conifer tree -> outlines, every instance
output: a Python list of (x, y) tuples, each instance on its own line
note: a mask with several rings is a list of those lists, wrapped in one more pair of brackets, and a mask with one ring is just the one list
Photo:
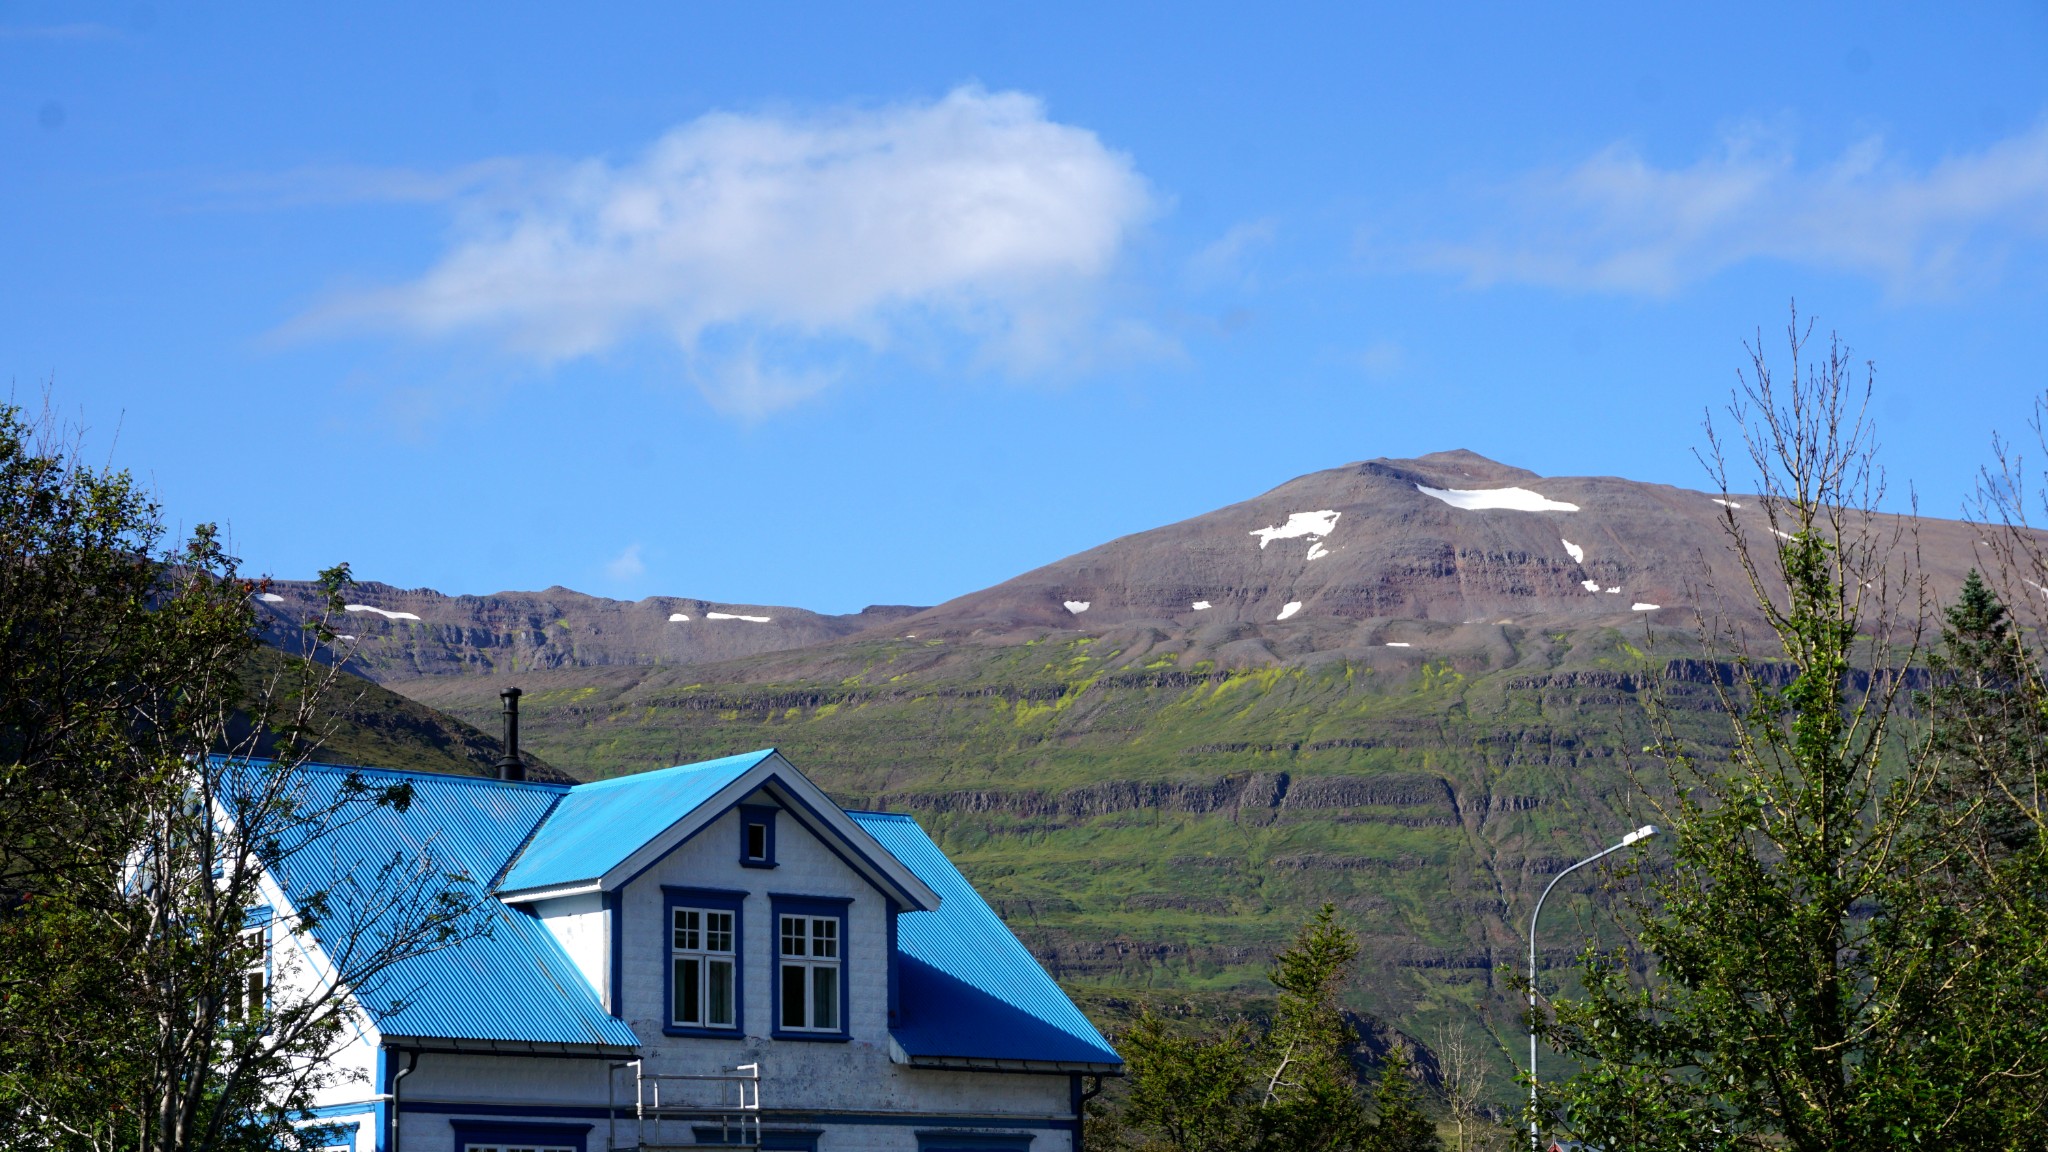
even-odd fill
[[(1977, 584), (1950, 611), (1927, 726), (1906, 723), (1903, 668), (1919, 660), (1927, 602), (1896, 523), (1880, 515), (1868, 433), (1841, 346), (1801, 373), (1802, 335), (1794, 321), (1790, 387), (1778, 389), (1760, 352), (1738, 408), (1760, 493), (1726, 501), (1724, 521), (1770, 631), (1770, 649), (1734, 652), (1732, 684), (1720, 696), (1731, 734), (1728, 754), (1680, 742), (1653, 696), (1660, 772), (1644, 783), (1669, 855), (1628, 910), (1629, 948), (1585, 957), (1582, 995), (1558, 1000), (1547, 1034), (1584, 1069), (1547, 1098), (1567, 1132), (1600, 1148), (1696, 1150), (1773, 1147), (1815, 1152), (1888, 1147), (2041, 1148), (2048, 1076), (2048, 1016), (2037, 990), (2048, 983), (2039, 816), (2029, 777), (2041, 734), (2024, 686), (2034, 678), (1995, 601)], [(1756, 519), (1746, 520), (1734, 506), (1754, 502)]]
[(1359, 950), (1355, 937), (1338, 921), (1335, 908), (1326, 904), (1300, 931), (1268, 973), (1279, 996), (1272, 1027), (1261, 1037), (1244, 1022), (1192, 1036), (1148, 1012), (1119, 1038), (1130, 1076), (1124, 1107), (1105, 1126), (1128, 1147), (1154, 1152), (1432, 1152), (1442, 1147), (1399, 1050), (1389, 1055), (1370, 1102), (1360, 1088), (1352, 1061), (1359, 1038), (1341, 1001)]
[(1371, 1138), (1367, 1145), (1374, 1152), (1440, 1152), (1442, 1144), (1434, 1123), (1423, 1109), (1408, 1058), (1396, 1047), (1382, 1064), (1373, 1094)]

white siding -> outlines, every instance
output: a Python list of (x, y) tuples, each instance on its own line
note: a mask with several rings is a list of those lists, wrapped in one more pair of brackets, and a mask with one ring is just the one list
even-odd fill
[[(307, 1002), (311, 998), (328, 996), (334, 966), (315, 940), (287, 930), (295, 912), (282, 890), (265, 881), (263, 895), (274, 916), (266, 934), (269, 953), (269, 998), (273, 1007)], [(377, 1090), (373, 1085), (377, 1047), (380, 1040), (373, 1025), (355, 1006), (352, 1000), (341, 1008), (348, 1014), (335, 1046), (326, 1056), (327, 1080), (312, 1093), (315, 1107), (358, 1102)]]
[[(902, 1067), (889, 1061), (887, 1024), (888, 946), (886, 901), (866, 880), (786, 810), (777, 814), (775, 869), (746, 868), (739, 865), (740, 831), (737, 811), (715, 821), (625, 887), (621, 897), (624, 1019), (646, 1043), (649, 1072), (710, 1074), (757, 1061), (762, 1070), (761, 1098), (766, 1110), (905, 1112), (973, 1117), (1063, 1118), (1071, 1114), (1066, 1076), (958, 1073)], [(666, 1036), (663, 974), (669, 956), (663, 886), (742, 890), (743, 1040)], [(771, 994), (776, 942), (770, 894), (850, 899), (844, 952), (849, 969), (847, 1013), (850, 1042), (771, 1039)], [(821, 1147), (915, 1148), (913, 1128), (860, 1124), (835, 1131)], [(960, 1125), (934, 1121), (921, 1127), (954, 1129)], [(1042, 1135), (1034, 1148), (1047, 1147), (1052, 1135)], [(751, 803), (769, 802), (757, 793)]]
[(601, 894), (589, 893), (536, 902), (529, 907), (560, 944), (609, 1011), (609, 926)]

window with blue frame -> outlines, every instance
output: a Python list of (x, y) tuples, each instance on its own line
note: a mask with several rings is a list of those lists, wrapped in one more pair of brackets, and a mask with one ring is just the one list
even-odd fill
[(271, 922), (267, 914), (259, 922), (244, 928), (238, 937), (234, 953), (238, 970), (236, 985), (227, 1003), (227, 1017), (232, 1022), (259, 1022), (266, 1011), (270, 981), (270, 948)]
[(667, 1031), (672, 1034), (739, 1036), (742, 1017), (741, 914), (745, 893), (720, 890), (668, 887), (664, 888), (670, 961), (666, 975)]
[(776, 868), (775, 849), (775, 818), (777, 809), (767, 806), (743, 805), (739, 807), (741, 835), (740, 862), (743, 866), (757, 868)]
[(776, 928), (776, 972), (774, 988), (774, 1036), (797, 1039), (845, 1039), (848, 1035), (845, 1000), (848, 983), (846, 925), (849, 899), (774, 895), (771, 908)]
[(550, 1124), (450, 1119), (449, 1123), (454, 1131), (454, 1152), (588, 1152), (588, 1136), (593, 1124)]

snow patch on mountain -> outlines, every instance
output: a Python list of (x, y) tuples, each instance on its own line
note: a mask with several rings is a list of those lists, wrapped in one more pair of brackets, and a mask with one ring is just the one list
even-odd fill
[(1283, 621), (1298, 613), (1302, 606), (1301, 602), (1287, 602), (1275, 619)]
[(1549, 499), (1533, 491), (1518, 487), (1480, 490), (1438, 489), (1416, 484), (1417, 491), (1457, 508), (1468, 510), (1512, 510), (1538, 512), (1545, 511), (1575, 512), (1580, 510), (1578, 505)]
[(1567, 553), (1571, 556), (1575, 563), (1583, 564), (1585, 555), (1583, 547), (1575, 544), (1567, 539), (1560, 540)]
[(1259, 548), (1263, 549), (1274, 540), (1307, 537), (1318, 539), (1329, 536), (1342, 513), (1332, 510), (1291, 513), (1285, 523), (1279, 526), (1255, 530), (1248, 534), (1261, 538)]
[(1091, 601), (1082, 601), (1070, 600), (1064, 602), (1064, 606), (1070, 613), (1078, 615), (1087, 611), (1091, 605)]
[(769, 623), (772, 617), (762, 616), (716, 612), (706, 612), (706, 620), (737, 620), (756, 623)]
[(352, 613), (365, 612), (378, 614), (390, 620), (405, 620), (418, 621), (422, 619), (416, 614), (409, 612), (389, 610), (366, 604), (345, 604), (345, 611)]

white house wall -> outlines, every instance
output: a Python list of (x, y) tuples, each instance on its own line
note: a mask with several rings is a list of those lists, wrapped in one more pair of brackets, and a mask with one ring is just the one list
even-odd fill
[[(315, 939), (289, 930), (297, 915), (286, 894), (266, 877), (259, 889), (273, 916), (266, 930), (268, 999), (272, 1007), (307, 1003), (311, 999), (328, 995), (334, 966)], [(345, 1006), (336, 1006), (348, 1014), (335, 1046), (326, 1056), (325, 1083), (313, 1093), (315, 1106), (331, 1106), (361, 1099), (372, 1091), (379, 1036), (351, 999)]]
[[(422, 1054), (414, 1072), (402, 1080), (401, 1152), (455, 1152), (453, 1120), (588, 1125), (587, 1152), (635, 1148), (642, 1143), (632, 1116), (633, 1080), (630, 1071), (616, 1072), (615, 1096), (623, 1106), (615, 1126), (604, 1119), (606, 1061)], [(1032, 1134), (1031, 1152), (1072, 1152), (1065, 1118), (1070, 1115), (1065, 1077), (941, 1072), (896, 1068), (907, 1076), (846, 1116), (777, 1116), (776, 1111), (815, 1107), (771, 1096), (770, 1078), (766, 1062), (780, 1054), (770, 1041), (764, 1056), (763, 1128), (820, 1132), (819, 1152), (916, 1152), (918, 1132), (968, 1132), (1009, 1136)], [(688, 1144), (692, 1128), (707, 1121), (648, 1124), (644, 1143)], [(840, 1072), (855, 1082), (874, 1069), (864, 1061)], [(975, 1117), (1013, 1120), (995, 1126), (966, 1122)], [(1022, 1128), (1025, 1120), (1043, 1120), (1044, 1128)], [(514, 1109), (533, 1111), (529, 1116), (506, 1115)]]
[(609, 924), (601, 895), (595, 892), (536, 902), (530, 908), (557, 941), (597, 994), (600, 1001), (610, 1011), (609, 948)]
[[(325, 1056), (324, 1081), (312, 1094), (312, 1104), (319, 1110), (339, 1110), (341, 1114), (322, 1116), (316, 1124), (334, 1129), (335, 1137), (326, 1147), (345, 1148), (352, 1152), (375, 1152), (374, 1108), (362, 1102), (375, 1091), (374, 1082), (380, 1036), (351, 999), (345, 1009), (348, 1015), (334, 1048)], [(303, 1003), (311, 998), (328, 994), (334, 966), (316, 941), (289, 928), (297, 915), (286, 894), (266, 876), (260, 890), (273, 915), (267, 928), (268, 994), (271, 1007)]]
[[(896, 1065), (888, 1058), (888, 906), (883, 896), (823, 842), (810, 834), (790, 811), (777, 813), (775, 869), (745, 868), (738, 863), (741, 836), (737, 811), (721, 817), (625, 887), (621, 893), (623, 1017), (647, 1045), (649, 1071), (703, 1074), (755, 1062), (761, 1064), (763, 1108), (831, 1112), (899, 1112), (916, 1114), (1053, 1119), (1070, 1115), (1069, 1080), (1063, 1076), (939, 1072)], [(670, 956), (663, 886), (742, 890), (743, 1039), (685, 1038), (665, 1035), (664, 973)], [(776, 938), (770, 894), (850, 899), (844, 950), (849, 968), (846, 1010), (850, 1041), (771, 1040), (771, 996)], [(915, 1147), (890, 1136), (891, 1141), (859, 1147)], [(836, 1134), (830, 1146), (846, 1146)]]

